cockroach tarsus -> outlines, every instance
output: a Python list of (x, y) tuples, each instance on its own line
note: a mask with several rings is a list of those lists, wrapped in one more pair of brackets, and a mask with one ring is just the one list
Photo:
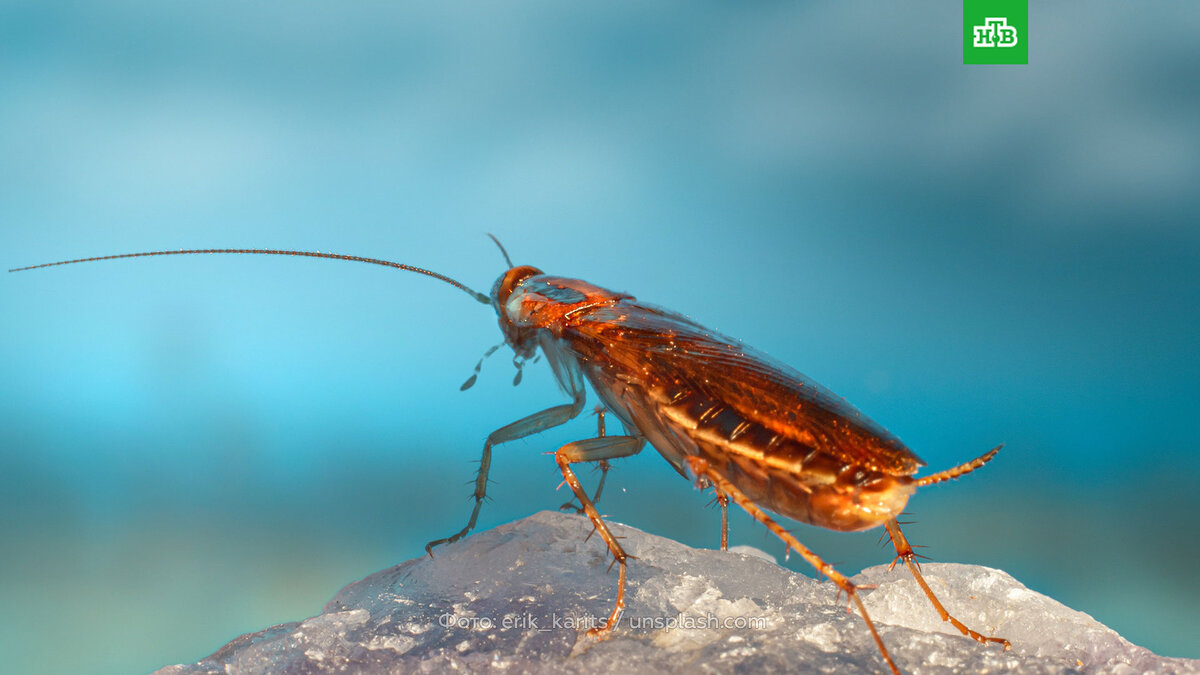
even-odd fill
[[(588, 383), (599, 398), (597, 436), (565, 444), (553, 453), (559, 470), (580, 506), (562, 505), (586, 514), (618, 565), (617, 594), (608, 620), (588, 633), (601, 639), (610, 635), (625, 608), (627, 554), (596, 509), (610, 460), (637, 455), (648, 442), (682, 475), (703, 488), (712, 487), (722, 508), (721, 547), (727, 549), (727, 504), (736, 503), (836, 585), (857, 608), (891, 672), (899, 672), (852, 582), (800, 542), (766, 511), (836, 531), (859, 531), (883, 525), (898, 554), (890, 567), (902, 560), (941, 617), (976, 641), (1011, 647), (1007, 640), (982, 634), (967, 627), (944, 608), (922, 576), (915, 555), (896, 518), (915, 489), (963, 476), (993, 459), (1000, 446), (965, 464), (921, 478), (914, 477), (924, 463), (895, 437), (837, 396), (794, 370), (677, 314), (577, 279), (547, 275), (535, 267), (513, 265), (500, 242), (493, 237), (509, 266), (486, 296), (449, 277), (422, 268), (379, 259), (328, 253), (271, 249), (181, 249), (84, 258), (11, 269), (17, 271), (84, 262), (151, 256), (211, 253), (283, 255), (363, 262), (424, 274), (458, 288), (496, 311), (505, 343), (513, 349), (517, 371), (525, 361), (544, 355), (569, 402), (534, 413), (491, 432), (485, 442), (476, 478), (472, 511), (463, 529), (426, 545), (427, 552), (462, 539), (475, 527), (486, 493), (493, 447), (567, 423), (583, 411)], [(571, 466), (580, 463), (597, 463), (604, 472), (594, 496), (587, 495)], [(626, 433), (606, 434), (605, 414), (617, 416)], [(462, 389), (475, 383), (482, 359)]]

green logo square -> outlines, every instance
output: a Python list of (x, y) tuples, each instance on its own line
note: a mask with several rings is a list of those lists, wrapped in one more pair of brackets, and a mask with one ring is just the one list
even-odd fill
[(1028, 64), (1028, 0), (963, 0), (963, 64)]

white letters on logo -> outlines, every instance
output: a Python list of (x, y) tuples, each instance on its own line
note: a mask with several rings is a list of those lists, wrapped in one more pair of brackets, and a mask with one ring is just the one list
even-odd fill
[(1017, 45), (1018, 41), (1016, 28), (1007, 25), (1007, 20), (1003, 17), (986, 18), (984, 25), (973, 26), (974, 36), (973, 47), (1013, 47)]

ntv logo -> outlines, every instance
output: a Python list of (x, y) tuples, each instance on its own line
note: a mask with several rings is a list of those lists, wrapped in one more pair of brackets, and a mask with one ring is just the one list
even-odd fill
[(992, 18), (985, 18), (985, 24), (973, 26), (974, 38), (973, 46), (977, 48), (986, 47), (1014, 47), (1018, 44), (1017, 29), (1007, 24), (1007, 19), (1003, 17)]
[(964, 64), (1028, 64), (1030, 35), (1028, 0), (963, 0), (962, 32)]

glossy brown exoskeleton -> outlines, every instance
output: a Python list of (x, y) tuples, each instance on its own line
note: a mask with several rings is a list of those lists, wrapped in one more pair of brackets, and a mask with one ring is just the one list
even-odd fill
[[(763, 510), (836, 531), (857, 531), (884, 525), (898, 553), (942, 617), (979, 642), (1009, 643), (971, 630), (947, 613), (925, 582), (896, 519), (917, 487), (951, 479), (980, 467), (996, 454), (998, 447), (967, 464), (919, 479), (913, 476), (925, 464), (898, 439), (831, 392), (792, 369), (677, 314), (577, 279), (547, 275), (532, 266), (511, 266), (497, 281), (489, 298), (447, 277), (418, 267), (369, 258), (310, 252), (255, 249), (209, 249), (137, 253), (50, 263), (39, 267), (117, 258), (196, 253), (248, 253), (332, 258), (389, 266), (438, 278), (495, 307), (505, 341), (521, 360), (543, 353), (570, 402), (538, 412), (493, 431), (485, 442), (474, 494), (475, 506), (465, 527), (450, 537), (430, 542), (426, 550), (459, 540), (474, 528), (486, 493), (492, 447), (566, 423), (583, 412), (588, 382), (608, 411), (620, 418), (626, 434), (605, 435), (602, 422), (598, 436), (567, 444), (555, 453), (560, 472), (619, 565), (617, 597), (607, 622), (590, 633), (605, 638), (617, 624), (625, 603), (627, 556), (569, 466), (579, 462), (602, 462), (639, 453), (647, 441), (682, 475), (716, 491), (723, 510), (731, 499), (839, 586), (857, 606), (889, 668), (898, 673), (852, 582), (808, 549)], [(722, 517), (722, 546), (727, 541)]]

